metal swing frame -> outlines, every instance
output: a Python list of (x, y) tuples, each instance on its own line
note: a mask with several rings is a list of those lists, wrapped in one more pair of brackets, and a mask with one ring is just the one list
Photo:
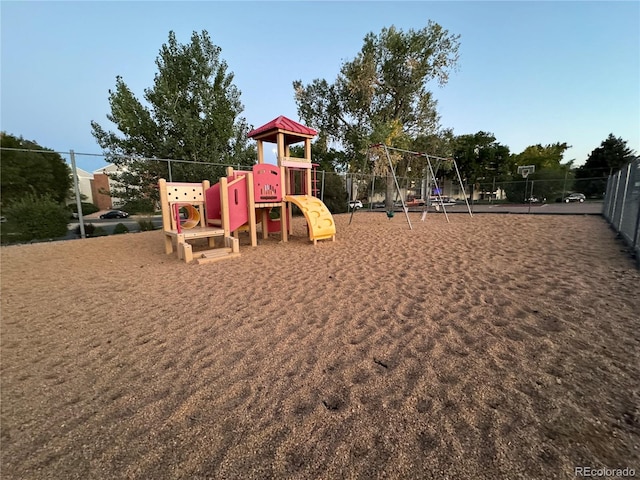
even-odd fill
[[(413, 229), (408, 213), (408, 208), (407, 208), (399, 186), (395, 170), (389, 154), (389, 150), (405, 153), (424, 158), (426, 159), (428, 168), (436, 190), (436, 195), (438, 199), (440, 208), (442, 209), (448, 224), (450, 220), (445, 208), (432, 164), (431, 159), (442, 161), (452, 161), (454, 166), (461, 190), (464, 192), (464, 199), (469, 215), (473, 217), (472, 211), (468, 201), (458, 166), (454, 158), (449, 158), (439, 157), (420, 152), (412, 151), (394, 147), (387, 146), (386, 144), (376, 144), (369, 147), (369, 149), (383, 147), (389, 164), (389, 168), (392, 174), (396, 188), (397, 194), (400, 198), (409, 228)], [(420, 220), (424, 221), (428, 210), (427, 201)]]

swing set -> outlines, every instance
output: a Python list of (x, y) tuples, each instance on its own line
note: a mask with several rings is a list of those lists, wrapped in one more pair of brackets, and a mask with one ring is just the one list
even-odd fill
[[(389, 165), (389, 170), (393, 177), (396, 190), (396, 198), (399, 197), (403, 211), (410, 229), (413, 229), (408, 213), (408, 209), (399, 185), (395, 169), (389, 152), (392, 151), (411, 155), (419, 158), (426, 159), (427, 179), (427, 191), (431, 193), (431, 181), (433, 181), (433, 186), (437, 201), (436, 206), (436, 210), (442, 209), (448, 224), (450, 222), (442, 195), (442, 190), (439, 186), (437, 180), (437, 174), (440, 167), (443, 163), (451, 162), (456, 172), (461, 191), (465, 192), (465, 190), (457, 163), (454, 158), (447, 158), (439, 157), (420, 152), (411, 151), (403, 149), (388, 146), (384, 144), (374, 144), (369, 147), (367, 154), (368, 158), (372, 149), (383, 149)], [(430, 198), (425, 201), (420, 221), (425, 221), (430, 203)], [(465, 193), (464, 198), (468, 213), (472, 218), (473, 216), (466, 194)], [(393, 207), (385, 213), (389, 219), (393, 218), (395, 214)], [(436, 168), (433, 167), (432, 160), (436, 163)]]

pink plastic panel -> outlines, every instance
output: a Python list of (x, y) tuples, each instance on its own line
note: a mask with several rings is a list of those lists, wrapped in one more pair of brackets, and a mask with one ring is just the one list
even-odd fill
[(229, 226), (231, 232), (248, 222), (249, 216), (247, 194), (247, 183), (246, 176), (242, 176), (229, 183), (228, 187), (229, 197)]
[(221, 211), (220, 184), (216, 183), (205, 191), (205, 205), (207, 220), (221, 220), (222, 216)]
[(257, 164), (253, 166), (254, 184), (254, 197), (256, 203), (280, 202), (282, 199), (282, 193), (280, 169), (277, 166), (268, 164)]

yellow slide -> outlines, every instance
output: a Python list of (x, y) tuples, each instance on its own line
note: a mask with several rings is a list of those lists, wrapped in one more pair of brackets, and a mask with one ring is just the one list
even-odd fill
[(334, 220), (330, 212), (324, 203), (318, 198), (308, 195), (288, 195), (284, 198), (287, 202), (291, 202), (297, 205), (303, 213), (309, 227), (309, 234), (310, 238), (315, 244), (317, 240), (330, 239), (335, 240), (336, 229)]

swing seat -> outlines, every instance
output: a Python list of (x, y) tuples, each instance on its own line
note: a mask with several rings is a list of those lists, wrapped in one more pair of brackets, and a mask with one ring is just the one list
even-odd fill
[(393, 210), (391, 210), (386, 212), (388, 218), (390, 219), (394, 217), (395, 213)]

